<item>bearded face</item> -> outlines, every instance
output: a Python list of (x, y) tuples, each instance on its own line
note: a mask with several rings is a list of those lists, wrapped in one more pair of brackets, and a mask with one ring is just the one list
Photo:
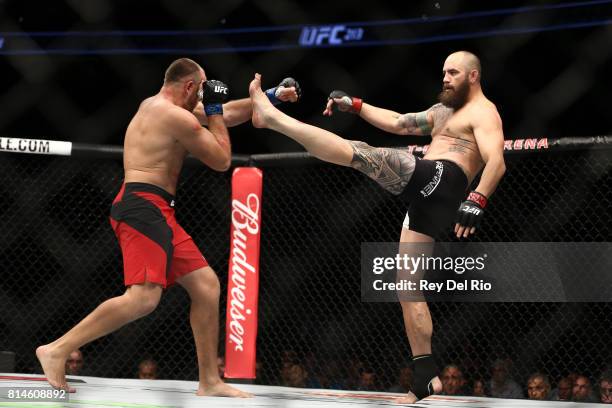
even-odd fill
[(456, 111), (465, 105), (467, 101), (468, 96), (470, 88), (467, 76), (464, 81), (455, 86), (448, 84), (444, 84), (442, 92), (438, 96), (438, 101), (445, 106), (453, 109)]

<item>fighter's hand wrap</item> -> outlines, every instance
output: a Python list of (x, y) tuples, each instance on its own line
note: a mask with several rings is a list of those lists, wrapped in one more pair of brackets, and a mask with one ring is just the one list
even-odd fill
[(204, 106), (204, 110), (207, 116), (223, 114), (223, 109), (222, 105), (229, 99), (229, 89), (227, 85), (220, 81), (216, 80), (208, 80), (204, 83), (203, 90), (203, 96), (202, 101)]
[(434, 378), (438, 376), (438, 369), (433, 357), (431, 354), (414, 356), (412, 362), (414, 375), (413, 378), (413, 386), (411, 390), (419, 400), (435, 393), (434, 391), (432, 382)]
[(281, 104), (283, 101), (279, 99), (279, 97), (283, 89), (286, 88), (295, 87), (295, 91), (299, 100), (301, 97), (301, 89), (299, 84), (294, 78), (288, 77), (280, 82), (278, 86), (266, 90), (265, 92), (269, 99), (272, 104), (275, 105)]
[[(329, 94), (328, 100), (333, 99), (336, 105), (337, 105), (337, 109), (343, 112), (347, 112), (357, 114), (361, 111), (363, 101), (359, 98), (350, 96), (345, 92), (340, 90), (334, 90)], [(341, 99), (340, 102), (335, 101), (335, 99)]]
[(475, 191), (471, 191), (466, 200), (467, 201), (462, 202), (457, 212), (456, 223), (462, 226), (470, 228), (473, 227), (477, 227), (480, 223), (484, 215), (484, 208), (486, 207), (488, 199), (482, 194)]

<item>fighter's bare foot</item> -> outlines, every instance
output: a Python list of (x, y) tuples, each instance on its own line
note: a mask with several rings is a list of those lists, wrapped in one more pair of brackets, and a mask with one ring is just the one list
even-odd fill
[(247, 392), (242, 391), (231, 386), (221, 381), (214, 385), (206, 386), (200, 385), (200, 386), (196, 394), (199, 396), (211, 396), (222, 397), (245, 398), (251, 398), (254, 396)]
[(254, 127), (259, 128), (264, 128), (269, 127), (270, 122), (279, 111), (272, 105), (268, 98), (261, 89), (261, 74), (255, 74), (255, 78), (251, 82), (249, 86), (249, 92), (252, 102), (252, 107), (253, 111), (252, 116), (252, 122)]
[(73, 388), (69, 387), (65, 377), (65, 367), (66, 357), (59, 355), (53, 351), (50, 345), (46, 345), (36, 348), (36, 355), (43, 369), (46, 378), (48, 382), (53, 388), (65, 390), (72, 393), (77, 391)]
[(414, 393), (410, 392), (406, 395), (407, 396), (401, 397), (395, 400), (395, 403), (400, 404), (411, 404), (415, 403), (418, 399)]

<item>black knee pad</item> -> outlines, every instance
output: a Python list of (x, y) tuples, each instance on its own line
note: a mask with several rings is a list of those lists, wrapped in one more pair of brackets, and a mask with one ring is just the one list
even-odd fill
[(424, 398), (434, 393), (432, 381), (438, 374), (438, 369), (436, 364), (432, 355), (428, 354), (428, 355), (413, 356), (413, 370), (414, 374), (413, 381), (413, 386), (411, 390), (419, 400)]

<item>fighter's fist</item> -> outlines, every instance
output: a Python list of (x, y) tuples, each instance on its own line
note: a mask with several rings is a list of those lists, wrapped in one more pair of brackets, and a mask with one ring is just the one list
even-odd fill
[(326, 107), (322, 115), (331, 116), (333, 112), (332, 109), (335, 103), (338, 110), (344, 112), (348, 112), (357, 114), (361, 111), (362, 103), (362, 99), (355, 97), (349, 96), (346, 92), (339, 90), (334, 90), (329, 95)]
[(462, 237), (467, 238), (469, 234), (473, 234), (480, 223), (484, 215), (484, 209), (487, 203), (487, 197), (482, 194), (475, 191), (471, 191), (466, 200), (467, 201), (462, 202), (457, 212), (456, 221), (455, 232), (458, 238)]
[(205, 112), (207, 116), (218, 114), (222, 114), (223, 112), (222, 104), (228, 101), (229, 97), (229, 89), (227, 85), (220, 81), (216, 80), (208, 80), (204, 83), (203, 90), (203, 103)]
[(296, 102), (300, 99), (302, 94), (300, 86), (298, 82), (294, 78), (288, 77), (280, 82), (278, 86), (266, 90), (265, 92), (272, 104), (277, 105), (283, 102)]

